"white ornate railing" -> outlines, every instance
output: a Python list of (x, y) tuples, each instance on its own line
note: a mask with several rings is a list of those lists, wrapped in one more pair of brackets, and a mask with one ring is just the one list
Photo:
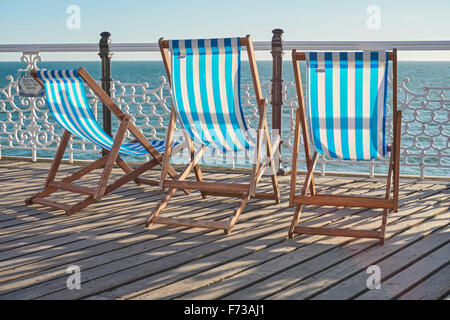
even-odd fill
[[(430, 86), (423, 87), (423, 92), (415, 92), (407, 88), (410, 79), (403, 79), (400, 84), (398, 90), (398, 106), (402, 111), (402, 133), (401, 156), (401, 168), (415, 168), (413, 175), (418, 175), (423, 179), (426, 175), (443, 176), (450, 176), (450, 100), (444, 97), (450, 93), (450, 87)], [(289, 132), (282, 132), (283, 140), (283, 147), (289, 150), (283, 153), (290, 155), (292, 152), (295, 121), (295, 113), (298, 106), (297, 98), (295, 94), (295, 84), (287, 81), (284, 85), (284, 104), (289, 110)], [(367, 162), (345, 161), (346, 165), (367, 166), (371, 177), (378, 173), (386, 172), (387, 159), (378, 159)], [(341, 161), (322, 156), (318, 160), (318, 167), (324, 175), (327, 167), (332, 165), (335, 169), (337, 164), (342, 165)], [(392, 135), (392, 113), (390, 108), (392, 100), (388, 100), (387, 129), (387, 142), (390, 143)], [(283, 157), (282, 161), (289, 166), (291, 161), (290, 157)], [(392, 75), (389, 80), (389, 86), (392, 90)], [(301, 153), (304, 150), (301, 143), (300, 147)], [(424, 172), (427, 168), (432, 172)]]
[[(450, 87), (444, 86), (426, 86), (419, 93), (408, 88), (409, 79), (403, 79), (399, 85), (399, 106), (403, 111), (402, 142), (401, 156), (402, 168), (410, 168), (410, 172), (423, 178), (427, 176), (441, 176), (450, 177), (450, 100), (448, 99)], [(45, 98), (25, 97), (19, 96), (18, 79), (8, 74), (7, 85), (0, 89), (0, 157), (13, 156), (31, 157), (34, 162), (39, 158), (52, 158), (60, 139), (62, 131), (60, 127), (51, 117), (45, 104)], [(113, 81), (111, 92), (113, 98), (120, 108), (131, 115), (133, 120), (146, 136), (164, 138), (168, 120), (171, 101), (170, 93), (165, 77), (161, 76), (157, 86), (150, 88), (148, 83), (123, 83), (119, 81)], [(283, 85), (282, 140), (283, 140), (281, 158), (284, 167), (290, 167), (294, 124), (294, 116), (297, 105), (294, 83), (286, 81)], [(346, 166), (338, 161), (321, 157), (318, 168), (324, 173), (331, 171), (354, 171), (355, 166), (360, 166), (372, 176), (386, 172), (386, 160), (371, 161), (363, 165), (359, 162)], [(23, 51), (22, 60), (25, 65), (20, 71), (26, 72), (37, 67), (41, 59), (38, 51), (63, 51), (58, 47), (47, 45), (40, 45), (36, 48), (30, 45), (16, 45), (0, 46), (0, 51)], [(74, 137), (69, 144), (66, 155), (70, 161), (95, 157), (101, 151), (91, 144)], [(251, 84), (243, 84), (241, 90), (243, 107), (251, 127), (257, 127), (258, 113)], [(96, 97), (87, 89), (88, 100), (95, 114), (101, 120), (101, 105)], [(134, 44), (111, 46), (115, 51), (140, 51)], [(96, 51), (98, 46), (82, 45), (76, 50), (75, 45), (64, 49), (67, 51)], [(358, 45), (353, 43), (335, 43), (326, 43), (326, 48), (352, 48)], [(316, 50), (317, 44), (286, 42), (284, 46), (300, 48), (304, 45)], [(263, 95), (270, 100), (271, 82), (263, 82)], [(154, 51), (158, 48), (153, 44), (144, 44), (141, 51)], [(266, 50), (270, 44), (260, 43), (254, 47), (259, 50)], [(415, 49), (421, 44), (415, 42), (402, 44)], [(385, 48), (402, 47), (397, 43), (385, 43)], [(448, 43), (435, 42), (434, 46), (448, 48)], [(300, 167), (304, 165), (304, 161), (299, 157)], [(118, 124), (113, 122), (113, 133)], [(390, 137), (392, 128), (388, 125)]]

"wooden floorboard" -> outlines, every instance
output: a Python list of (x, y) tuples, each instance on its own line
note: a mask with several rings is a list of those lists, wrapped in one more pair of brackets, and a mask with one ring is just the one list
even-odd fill
[[(282, 200), (281, 205), (269, 200), (251, 199), (231, 233), (227, 236), (222, 231), (161, 225), (154, 225), (147, 230), (143, 223), (163, 194), (155, 187), (148, 186), (140, 187), (131, 182), (69, 218), (63, 211), (36, 205), (26, 207), (23, 200), (42, 189), (50, 163), (19, 162), (0, 160), (0, 299), (317, 299), (448, 299), (450, 288), (449, 276), (450, 238), (450, 185), (448, 181), (424, 181), (400, 179), (400, 211), (389, 215), (384, 247), (377, 240), (311, 235), (301, 235), (287, 241), (287, 234), (294, 210), (288, 207), (290, 176), (279, 177)], [(363, 230), (378, 230), (381, 224), (381, 210), (306, 206), (301, 218), (301, 225), (315, 227), (352, 228)], [(160, 217), (216, 220), (225, 221), (238, 203), (237, 199), (209, 196), (205, 201), (197, 190), (188, 196), (179, 190)], [(385, 179), (349, 177), (316, 176), (315, 181), (318, 191), (338, 195), (384, 196)], [(243, 173), (204, 172), (204, 181), (247, 183), (250, 175)], [(67, 290), (67, 268), (73, 264), (81, 268), (81, 290)], [(368, 266), (379, 266), (381, 273), (381, 289), (367, 289)], [(66, 203), (78, 201), (84, 196), (62, 191), (48, 198)], [(81, 179), (76, 185), (95, 187), (101, 170), (96, 170)], [(58, 177), (62, 178), (82, 166), (63, 163)], [(271, 191), (270, 179), (264, 177), (258, 191)], [(146, 178), (158, 179), (159, 171), (153, 170), (146, 174)], [(122, 171), (115, 167), (110, 181), (120, 177)]]

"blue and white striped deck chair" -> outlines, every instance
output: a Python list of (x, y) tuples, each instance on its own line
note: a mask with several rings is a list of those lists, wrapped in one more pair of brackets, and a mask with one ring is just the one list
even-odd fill
[[(191, 162), (176, 181), (166, 180), (165, 166), (169, 160), (171, 152), (169, 147), (164, 156), (161, 181), (161, 188), (169, 188), (169, 191), (147, 220), (147, 227), (154, 223), (218, 229), (223, 229), (225, 233), (229, 233), (249, 199), (253, 197), (257, 198), (272, 199), (279, 202), (279, 194), (276, 174), (271, 163), (273, 159), (272, 151), (276, 144), (271, 145), (266, 118), (267, 101), (262, 97), (258, 73), (256, 66), (251, 37), (241, 38), (178, 40), (169, 40), (160, 39), (159, 43), (166, 71), (170, 81), (173, 100), (172, 114), (166, 141), (171, 142), (177, 116), (191, 145)], [(158, 216), (176, 190), (183, 187), (200, 191), (205, 199), (207, 194), (219, 196), (236, 197), (242, 200), (228, 221), (216, 221), (164, 218)], [(249, 183), (226, 183), (204, 182), (198, 161), (208, 147), (223, 152), (250, 151), (255, 153), (252, 175)], [(241, 46), (246, 46), (257, 101), (260, 113), (259, 125), (255, 139), (250, 132), (245, 119), (241, 103), (240, 90)], [(272, 169), (271, 174), (273, 193), (256, 193), (256, 186), (266, 166)], [(191, 169), (195, 171), (197, 181), (184, 181)], [(264, 139), (266, 145), (267, 157), (261, 159), (262, 144)], [(194, 144), (199, 145), (199, 153), (194, 153)]]
[[(130, 120), (130, 116), (124, 113), (120, 109), (87, 72), (83, 67), (77, 70), (33, 70), (29, 73), (45, 88), (47, 104), (54, 119), (65, 129), (47, 178), (44, 190), (26, 200), (27, 204), (36, 203), (65, 210), (68, 215), (80, 210), (129, 181), (134, 180), (138, 185), (142, 184), (159, 185), (159, 181), (139, 178), (140, 175), (162, 162), (162, 154), (166, 146), (165, 141), (156, 139), (148, 140)], [(72, 175), (60, 181), (55, 181), (55, 177), (70, 138), (72, 134), (84, 140), (92, 143), (107, 151), (105, 155)], [(121, 121), (115, 139), (108, 135), (99, 125), (91, 110), (85, 94), (84, 82), (94, 91), (103, 103)], [(64, 190), (87, 195), (88, 197), (73, 205), (69, 205), (44, 198), (58, 190)], [(104, 165), (103, 172), (97, 188), (88, 188), (71, 183), (84, 175)], [(120, 156), (138, 156), (141, 155), (149, 155), (153, 159), (133, 170)], [(108, 180), (115, 162), (126, 172), (122, 177), (108, 185)], [(136, 137), (135, 141), (124, 143), (125, 134), (128, 129)], [(168, 172), (174, 179), (177, 175), (174, 169), (169, 167)]]
[[(397, 111), (397, 53), (394, 48), (393, 52), (382, 51), (336, 52), (292, 52), (299, 107), (297, 111), (291, 177), (290, 206), (296, 205), (297, 209), (289, 230), (289, 237), (293, 238), (294, 234), (316, 234), (379, 239), (384, 244), (388, 210), (398, 211), (398, 196), (400, 149), (401, 111)], [(386, 156), (389, 150), (391, 154), (390, 158), (386, 194), (384, 198), (316, 194), (313, 177), (313, 172), (319, 155), (321, 154), (333, 159), (356, 162), (368, 161)], [(353, 230), (349, 229), (301, 227), (297, 226), (303, 205), (315, 205), (378, 208), (384, 209), (381, 230)], [(393, 80), (393, 133), (392, 146), (386, 146), (386, 106), (388, 86), (388, 62), (392, 60)], [(301, 195), (296, 195), (297, 160), (300, 140), (300, 127), (304, 143), (307, 172)], [(299, 65), (302, 60), (306, 61), (306, 80), (307, 102), (305, 105)], [(393, 192), (391, 199), (391, 183)]]

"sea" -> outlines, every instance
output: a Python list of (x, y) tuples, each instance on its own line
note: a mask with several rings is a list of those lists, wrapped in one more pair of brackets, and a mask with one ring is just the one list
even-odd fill
[[(417, 93), (424, 93), (424, 88), (429, 86), (450, 87), (450, 62), (398, 61), (398, 80), (409, 79), (405, 85), (408, 90)], [(161, 61), (112, 61), (111, 63), (111, 71), (113, 80), (118, 80), (123, 83), (138, 83), (147, 82), (150, 88), (157, 88), (161, 83), (159, 77), (166, 74)], [(426, 152), (434, 153), (438, 150), (445, 155), (440, 161), (450, 167), (450, 153), (449, 146), (450, 126), (449, 97), (445, 97), (445, 109), (441, 108), (438, 103), (433, 105), (433, 110), (438, 110), (433, 114), (427, 110), (410, 111), (409, 114), (404, 114), (405, 119), (409, 121), (416, 117), (430, 120), (434, 117), (438, 121), (430, 125), (430, 130), (443, 130), (445, 134), (434, 139), (435, 146)], [(76, 69), (83, 66), (97, 81), (101, 78), (101, 62), (93, 61), (43, 61), (38, 63), (39, 68), (52, 69)], [(22, 62), (0, 62), (0, 110), (5, 97), (1, 90), (9, 83), (7, 76), (11, 75), (16, 79), (19, 70), (26, 65)], [(270, 81), (272, 77), (272, 61), (258, 61), (257, 64), (261, 82)], [(413, 143), (414, 135), (418, 135), (420, 140), (420, 134), (424, 130), (421, 122), (410, 122), (408, 130), (412, 134), (405, 137), (406, 144)], [(283, 135), (290, 131), (290, 111), (288, 106), (282, 106), (282, 119)], [(293, 70), (291, 61), (283, 61), (283, 81), (294, 82)], [(242, 61), (241, 74), (241, 84), (252, 84), (250, 71), (247, 61)], [(450, 168), (429, 168), (426, 175), (450, 176)], [(402, 167), (402, 174), (418, 175), (418, 167)], [(2, 139), (2, 155), (16, 155), (17, 150), (6, 150)], [(410, 105), (419, 107), (422, 99), (417, 99)], [(0, 122), (6, 116), (0, 111)], [(81, 157), (90, 158), (93, 154), (87, 154)], [(439, 161), (436, 157), (431, 157), (431, 161)], [(295, 90), (291, 87), (290, 94), (295, 94)], [(302, 75), (305, 74), (303, 65), (301, 65)], [(404, 99), (401, 93), (399, 99)], [(290, 152), (286, 147), (284, 152)], [(429, 137), (422, 138), (429, 141)], [(284, 157), (291, 157), (285, 153)], [(264, 92), (265, 97), (268, 93)], [(446, 91), (447, 95), (450, 89)], [(2, 131), (0, 127), (0, 135)]]

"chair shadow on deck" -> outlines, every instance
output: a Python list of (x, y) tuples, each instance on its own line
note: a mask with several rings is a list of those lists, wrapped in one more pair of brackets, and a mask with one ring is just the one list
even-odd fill
[[(412, 245), (431, 229), (425, 228), (417, 232), (407, 231), (428, 219), (437, 219), (439, 225), (445, 225), (447, 220), (424, 215), (418, 206), (427, 204), (436, 211), (445, 211), (445, 205), (432, 198), (448, 192), (450, 185), (434, 189), (409, 190), (408, 183), (401, 187), (405, 195), (401, 197), (399, 212), (389, 215), (386, 245), (382, 248), (376, 240), (302, 235), (292, 240), (286, 240), (286, 230), (292, 216), (292, 209), (286, 206), (288, 178), (281, 178), (283, 203), (276, 205), (272, 201), (252, 199), (248, 204), (234, 232), (227, 236), (217, 230), (157, 225), (149, 230), (142, 226), (146, 216), (163, 194), (159, 190), (127, 184), (113, 193), (104, 201), (96, 203), (77, 214), (69, 217), (53, 209), (20, 205), (7, 206), (0, 214), (0, 222), (4, 226), (0, 238), (0, 298), (5, 299), (78, 299), (98, 296), (111, 299), (124, 297), (129, 298), (140, 296), (152, 299), (201, 297), (208, 298), (237, 297), (275, 299), (286, 290), (309, 283), (312, 295), (319, 294), (321, 281), (327, 281), (327, 271), (344, 263), (349, 265), (357, 272), (363, 272), (372, 261), (360, 258), (376, 253), (380, 259), (394, 254), (402, 248)], [(336, 208), (308, 206), (303, 213), (305, 224), (346, 226), (354, 225), (364, 228), (376, 228), (381, 217), (379, 211), (354, 208)], [(226, 218), (228, 208), (233, 206), (233, 199), (209, 197), (208, 201), (203, 201), (199, 192), (193, 192), (189, 197), (178, 191), (167, 213), (183, 217), (198, 217), (203, 215), (210, 219)], [(68, 290), (66, 282), (68, 277), (67, 267), (72, 265), (80, 266), (82, 278), (82, 290)], [(20, 194), (21, 198), (36, 191), (39, 177), (32, 179)], [(359, 192), (371, 192), (378, 184), (361, 178)], [(331, 181), (322, 186), (337, 191), (347, 188), (345, 182), (339, 186)]]

